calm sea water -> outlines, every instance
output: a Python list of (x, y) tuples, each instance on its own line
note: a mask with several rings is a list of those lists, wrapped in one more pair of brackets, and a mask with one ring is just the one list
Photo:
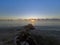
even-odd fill
[(46, 21), (37, 21), (33, 22), (25, 21), (0, 21), (0, 28), (3, 27), (1, 28), (6, 27), (12, 27), (19, 26), (23, 26), (31, 23), (32, 24), (35, 26), (39, 26), (36, 28), (40, 29), (39, 28), (43, 30), (47, 30), (45, 29), (50, 30), (60, 30), (60, 20), (48, 20)]
[(2, 27), (6, 26), (4, 27), (9, 26), (21, 26), (26, 25), (30, 23), (33, 23), (34, 26), (60, 26), (60, 20), (49, 20), (51, 21), (47, 20), (49, 21), (37, 21), (33, 22), (25, 21), (0, 21), (0, 27)]
[[(24, 26), (24, 25), (30, 24), (30, 23), (33, 24), (36, 27), (37, 30), (33, 30), (32, 33), (35, 33), (35, 34), (40, 34), (40, 35), (43, 35), (43, 36), (48, 35), (48, 36), (54, 36), (54, 37), (57, 37), (58, 39), (60, 39), (60, 21), (56, 20), (54, 21), (54, 20), (47, 20), (47, 21), (35, 21), (35, 22), (30, 22), (30, 21), (0, 21), (0, 42), (1, 42), (1, 40), (3, 40), (4, 39), (8, 41), (9, 40), (13, 39), (14, 36), (15, 36), (15, 34), (18, 32), (17, 30), (14, 30), (18, 28), (13, 28), (13, 27), (18, 27), (19, 29), (22, 28), (20, 26)], [(13, 29), (11, 29), (11, 26)], [(57, 29), (58, 31), (56, 31)], [(0, 44), (1, 44), (1, 43)]]

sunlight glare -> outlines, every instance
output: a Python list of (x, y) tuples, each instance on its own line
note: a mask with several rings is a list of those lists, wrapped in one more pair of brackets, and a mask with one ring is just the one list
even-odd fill
[(36, 21), (37, 20), (31, 19), (30, 18), (29, 22), (34, 25)]

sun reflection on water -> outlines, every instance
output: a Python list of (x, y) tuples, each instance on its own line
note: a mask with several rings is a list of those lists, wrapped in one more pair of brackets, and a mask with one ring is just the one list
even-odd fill
[(32, 19), (30, 19), (29, 22), (33, 25), (35, 25), (36, 20)]

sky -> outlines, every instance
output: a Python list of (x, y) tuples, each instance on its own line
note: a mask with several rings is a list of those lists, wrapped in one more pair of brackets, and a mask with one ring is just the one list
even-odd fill
[(59, 18), (60, 20), (60, 0), (0, 0), (0, 19), (13, 19), (26, 18)]

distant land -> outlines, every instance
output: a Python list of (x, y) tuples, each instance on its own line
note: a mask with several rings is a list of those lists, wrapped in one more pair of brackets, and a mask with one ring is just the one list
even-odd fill
[(60, 19), (35, 19), (31, 18), (33, 19), (0, 19), (0, 21), (18, 21), (22, 20), (26, 21), (31, 20), (38, 20), (36, 21), (45, 20), (60, 20)]

